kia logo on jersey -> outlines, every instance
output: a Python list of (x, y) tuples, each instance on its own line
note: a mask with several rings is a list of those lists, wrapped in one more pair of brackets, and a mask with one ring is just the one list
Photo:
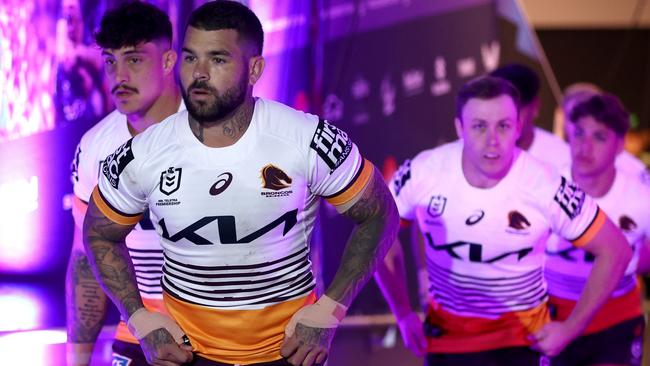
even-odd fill
[(441, 195), (436, 195), (438, 196), (432, 196), (430, 202), (427, 212), (428, 212), (430, 216), (435, 217), (441, 216), (443, 214), (446, 204), (447, 198)]
[(291, 187), (292, 178), (279, 168), (271, 164), (268, 164), (262, 168), (261, 172), (262, 182), (262, 187), (268, 189), (276, 191)]
[(232, 181), (233, 177), (231, 173), (228, 172), (220, 174), (217, 178), (219, 179), (210, 187), (209, 193), (213, 196), (216, 196), (223, 192), (228, 188)]
[(624, 215), (619, 218), (619, 226), (623, 232), (630, 232), (637, 228), (637, 226), (636, 222), (626, 215)]
[(177, 191), (180, 187), (181, 180), (182, 168), (177, 168), (171, 167), (167, 170), (162, 172), (160, 178), (160, 191), (164, 194), (168, 196)]

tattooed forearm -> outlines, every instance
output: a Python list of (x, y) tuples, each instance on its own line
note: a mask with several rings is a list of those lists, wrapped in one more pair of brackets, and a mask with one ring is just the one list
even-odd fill
[(105, 318), (107, 305), (107, 298), (94, 276), (92, 272), (86, 256), (84, 253), (78, 250), (73, 250), (66, 275), (66, 297), (67, 319), (67, 327), (68, 341), (76, 343), (95, 343), (102, 326)]
[(381, 174), (375, 169), (371, 181), (362, 196), (344, 215), (358, 223), (347, 244), (341, 260), (341, 264), (332, 283), (326, 292), (328, 296), (348, 306), (363, 286), (373, 274), (378, 262), (382, 260), (395, 239), (399, 226), (397, 209), (391, 195), (382, 179)]
[(118, 308), (124, 318), (128, 319), (131, 314), (143, 306), (138, 290), (134, 269), (124, 239), (133, 227), (116, 224), (108, 219), (99, 211), (91, 199), (84, 222), (84, 243), (93, 272), (108, 295)]

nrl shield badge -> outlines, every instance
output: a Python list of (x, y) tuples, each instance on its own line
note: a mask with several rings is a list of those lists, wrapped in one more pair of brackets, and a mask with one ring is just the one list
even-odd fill
[(182, 168), (175, 168), (171, 167), (167, 170), (162, 172), (160, 178), (160, 191), (164, 194), (169, 196), (170, 195), (179, 189), (180, 185), (181, 179)]
[(441, 195), (436, 195), (438, 196), (432, 196), (429, 206), (427, 210), (430, 216), (435, 217), (441, 216), (444, 211), (447, 199), (447, 198)]

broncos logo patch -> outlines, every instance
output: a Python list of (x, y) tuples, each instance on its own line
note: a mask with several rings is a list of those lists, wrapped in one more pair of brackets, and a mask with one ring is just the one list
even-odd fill
[(277, 167), (271, 164), (267, 164), (269, 165), (264, 166), (261, 171), (262, 185), (263, 188), (270, 189), (276, 191), (291, 187), (292, 178), (287, 175), (284, 171)]

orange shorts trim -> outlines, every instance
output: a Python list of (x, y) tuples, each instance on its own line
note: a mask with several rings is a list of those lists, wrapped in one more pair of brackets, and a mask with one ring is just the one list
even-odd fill
[(313, 292), (306, 296), (254, 310), (226, 310), (187, 303), (163, 291), (165, 303), (171, 316), (181, 327), (190, 339), (194, 350), (202, 357), (218, 362), (234, 364), (248, 364), (274, 361), (282, 358), (279, 351), (284, 338), (284, 328), (294, 313), (304, 306), (314, 303), (317, 298)]
[(491, 319), (457, 315), (440, 308), (437, 304), (432, 303), (427, 318), (428, 323), (439, 327), (442, 331), (442, 336), (434, 338), (428, 338), (428, 345), (427, 352), (432, 353), (467, 353), (484, 351), (501, 348), (531, 345), (528, 336), (542, 328), (550, 319), (547, 303), (542, 304), (530, 310), (506, 313), (495, 319)]
[[(600, 308), (587, 327), (583, 334), (590, 334), (598, 332), (625, 321), (642, 315), (640, 290), (638, 284), (633, 290), (619, 297), (611, 298)], [(576, 305), (576, 301), (551, 296), (548, 303), (556, 308), (556, 315), (554, 320), (564, 321), (568, 318)]]

